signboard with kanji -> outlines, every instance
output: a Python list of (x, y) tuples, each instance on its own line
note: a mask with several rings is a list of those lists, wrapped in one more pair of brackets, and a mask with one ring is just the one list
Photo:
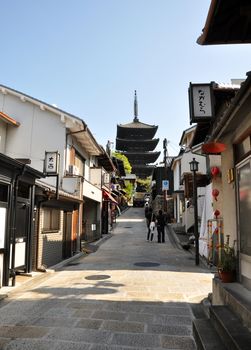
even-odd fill
[(214, 115), (213, 95), (212, 90), (212, 85), (211, 83), (207, 84), (194, 84), (190, 83), (189, 92), (189, 96), (190, 118), (190, 123), (195, 123), (205, 121), (209, 121)]
[(59, 154), (56, 150), (56, 152), (45, 152), (45, 153), (44, 172), (48, 175), (56, 175), (58, 174), (59, 160)]

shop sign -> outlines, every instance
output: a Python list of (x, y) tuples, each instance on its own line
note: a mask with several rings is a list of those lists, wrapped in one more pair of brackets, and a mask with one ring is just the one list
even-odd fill
[(214, 109), (212, 87), (212, 83), (204, 84), (194, 84), (190, 83), (189, 92), (189, 97), (190, 119), (190, 123), (204, 122), (203, 121), (207, 122), (211, 120), (214, 116)]
[(45, 152), (44, 170), (44, 172), (48, 175), (56, 175), (58, 174), (59, 166), (59, 155), (58, 151), (54, 151), (56, 152)]

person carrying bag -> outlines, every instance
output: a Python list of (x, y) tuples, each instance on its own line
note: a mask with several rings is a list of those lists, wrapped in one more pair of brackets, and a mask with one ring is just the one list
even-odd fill
[[(155, 228), (155, 217), (154, 213), (152, 213), (150, 225), (149, 227), (150, 231), (150, 240), (153, 241), (153, 239)], [(149, 238), (148, 239), (149, 241)]]

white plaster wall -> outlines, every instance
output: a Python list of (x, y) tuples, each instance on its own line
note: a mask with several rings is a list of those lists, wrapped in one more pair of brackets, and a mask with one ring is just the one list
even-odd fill
[[(19, 97), (8, 94), (4, 96), (2, 106), (0, 106), (4, 113), (8, 114), (20, 123), (19, 128), (9, 128), (6, 137), (6, 155), (15, 158), (31, 158), (31, 167), (43, 172), (43, 163), (45, 155), (45, 151), (59, 151), (60, 157), (60, 173), (62, 177), (64, 167), (65, 135), (65, 129), (64, 124), (60, 122), (60, 117), (51, 112), (43, 110), (29, 102), (22, 102)], [(51, 177), (47, 182), (55, 182)]]
[(185, 152), (182, 157), (181, 162), (181, 174), (188, 173), (190, 172), (190, 166), (189, 162), (191, 162), (195, 157), (195, 160), (199, 162), (198, 167), (198, 173), (202, 174), (206, 174), (206, 157), (198, 155), (193, 154), (190, 152)]
[[(224, 235), (226, 240), (226, 235), (230, 235), (230, 245), (233, 241), (237, 239), (236, 225), (237, 225), (236, 218), (236, 208), (235, 181), (229, 184), (227, 181), (227, 170), (234, 167), (233, 149), (229, 139), (227, 140), (222, 141), (227, 144), (227, 149), (222, 155), (222, 190), (219, 196), (219, 201), (223, 200), (222, 201), (222, 211), (224, 219)], [(220, 197), (221, 194), (221, 199)]]
[(6, 136), (7, 124), (0, 120), (0, 153), (5, 153), (5, 148)]
[(1, 254), (0, 255), (0, 289), (2, 286), (3, 282), (2, 278), (3, 280), (3, 256), (5, 255)]
[(88, 181), (90, 181), (90, 162), (89, 158), (88, 158), (85, 163), (85, 174), (84, 172), (85, 176), (85, 179)]
[(180, 161), (177, 161), (175, 164), (175, 166), (173, 170), (173, 175), (174, 187), (174, 191), (180, 190), (179, 189), (180, 184), (179, 169), (179, 165)]
[(90, 168), (90, 181), (91, 183), (99, 188), (103, 187), (102, 186), (102, 168)]
[(208, 230), (207, 226), (208, 220), (213, 218), (212, 196), (211, 194), (212, 190), (212, 184), (210, 183), (209, 185), (202, 189), (204, 189), (205, 196), (200, 198), (204, 198), (203, 205), (203, 209), (201, 215), (200, 231), (199, 244), (199, 251), (200, 255), (205, 256), (207, 259), (208, 255)]
[(101, 203), (102, 199), (102, 190), (93, 185), (89, 182), (85, 180), (84, 179), (83, 186), (83, 196), (93, 200), (97, 202)]

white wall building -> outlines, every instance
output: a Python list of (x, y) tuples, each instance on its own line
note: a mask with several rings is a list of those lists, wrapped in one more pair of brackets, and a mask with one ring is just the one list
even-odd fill
[[(34, 240), (34, 257), (37, 267), (49, 266), (56, 263), (61, 259), (70, 256), (80, 249), (80, 237), (88, 233), (90, 240), (93, 233), (96, 239), (100, 234), (101, 207), (102, 201), (102, 187), (92, 182), (90, 169), (98, 165), (97, 157), (104, 152), (83, 120), (73, 115), (39, 100), (0, 84), (0, 112), (5, 116), (4, 121), (0, 118), (0, 152), (12, 158), (17, 159), (40, 172), (44, 171), (45, 152), (58, 152), (59, 157), (58, 180), (58, 199), (56, 195), (57, 176), (48, 176), (37, 181), (36, 194), (36, 228), (37, 236)], [(87, 232), (89, 228), (95, 232)], [(59, 253), (55, 254), (55, 246)]]

